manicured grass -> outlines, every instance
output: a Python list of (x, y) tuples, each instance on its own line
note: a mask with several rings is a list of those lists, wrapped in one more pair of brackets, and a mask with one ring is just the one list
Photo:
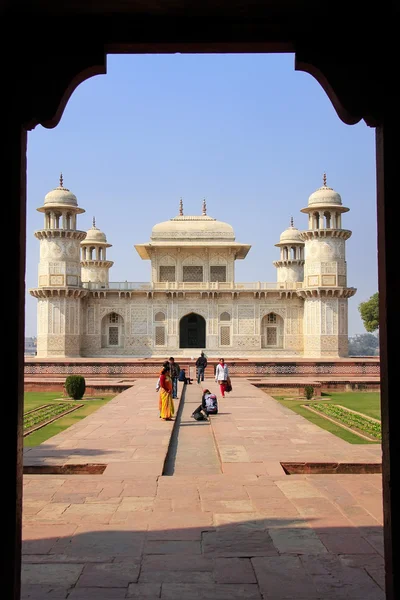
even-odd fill
[(322, 396), (320, 401), (324, 401), (329, 397), (331, 403), (339, 404), (346, 407), (379, 420), (381, 419), (380, 398), (380, 392), (332, 392), (332, 393)]
[[(112, 396), (106, 396), (93, 400), (80, 400), (74, 401), (78, 404), (84, 404), (83, 407), (30, 434), (24, 438), (24, 446), (29, 447), (38, 445), (69, 427), (83, 418), (94, 412), (114, 397)], [(26, 392), (24, 395), (24, 411), (28, 411), (43, 405), (51, 403), (55, 401), (59, 401), (62, 396), (62, 392)]]
[[(377, 392), (333, 392), (328, 395), (324, 395), (319, 399), (314, 401), (341, 405), (374, 418), (380, 419), (380, 394)], [(285, 399), (282, 397), (273, 397), (283, 405), (289, 408), (309, 421), (352, 444), (362, 444), (381, 443), (366, 440), (350, 432), (314, 413), (301, 406), (308, 401), (299, 398)]]

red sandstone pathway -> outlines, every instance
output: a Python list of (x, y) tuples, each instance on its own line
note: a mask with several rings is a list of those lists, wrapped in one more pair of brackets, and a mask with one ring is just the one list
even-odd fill
[[(211, 423), (195, 423), (188, 415), (201, 398), (201, 385), (188, 386), (174, 461), (174, 475), (161, 476), (173, 424), (159, 420), (153, 380), (140, 380), (92, 415), (38, 447), (25, 451), (25, 465), (99, 463), (107, 465), (103, 475), (24, 475), (23, 552), (23, 599), (113, 600), (119, 598), (202, 600), (260, 599), (275, 600), (384, 600), (381, 475), (284, 475), (280, 461), (349, 462), (381, 462), (380, 445), (351, 445), (325, 432), (284, 407), (245, 380), (235, 380), (233, 393), (220, 403), (220, 414), (211, 418)], [(216, 391), (216, 386), (212, 380), (204, 383)]]

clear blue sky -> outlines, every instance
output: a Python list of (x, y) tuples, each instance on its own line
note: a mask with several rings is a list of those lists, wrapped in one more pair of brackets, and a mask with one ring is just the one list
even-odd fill
[[(26, 287), (37, 287), (39, 252), (39, 242), (32, 233), (43, 226), (43, 215), (35, 210), (42, 205), (46, 193), (58, 185), (60, 171), (64, 176), (64, 185), (76, 194), (79, 205), (87, 211), (78, 217), (78, 229), (89, 230), (94, 215), (97, 226), (106, 233), (109, 243), (108, 258), (114, 261), (109, 281), (150, 281), (150, 262), (140, 260), (133, 244), (148, 242), (153, 224), (177, 216), (180, 196), (183, 198), (185, 214), (201, 214), (202, 199), (206, 197), (208, 214), (233, 226), (238, 242), (253, 244), (247, 258), (236, 263), (236, 281), (276, 281), (276, 270), (271, 261), (279, 259), (279, 251), (274, 246), (293, 215), (296, 228), (307, 229), (307, 216), (299, 211), (306, 206), (309, 195), (322, 185), (323, 172), (327, 172), (327, 183), (342, 195), (343, 204), (351, 209), (343, 217), (342, 226), (354, 231), (347, 243), (348, 285), (358, 288), (357, 294), (349, 300), (349, 335), (365, 332), (356, 306), (377, 291), (377, 230), (376, 207), (375, 131), (362, 123), (349, 127), (340, 121), (326, 94), (312, 76), (294, 70), (294, 55), (176, 55), (108, 56), (108, 74), (89, 79), (77, 88), (69, 101), (59, 125), (51, 130), (39, 126), (28, 135), (28, 198)], [(36, 300), (26, 293), (26, 336), (36, 335)]]

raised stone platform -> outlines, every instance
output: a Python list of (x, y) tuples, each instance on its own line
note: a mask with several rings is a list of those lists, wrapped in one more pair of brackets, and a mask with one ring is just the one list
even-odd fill
[[(379, 391), (380, 387), (380, 366), (378, 357), (364, 357), (332, 360), (299, 359), (295, 361), (282, 359), (271, 362), (271, 360), (232, 359), (227, 362), (231, 376), (236, 378), (241, 377), (251, 378), (255, 383), (262, 385), (276, 395), (282, 389), (285, 393), (302, 395), (304, 385), (313, 384), (317, 391), (362, 389)], [(25, 361), (25, 391), (62, 390), (65, 379), (69, 374), (79, 374), (84, 376), (93, 393), (114, 393), (129, 388), (135, 379), (147, 377), (156, 379), (160, 371), (162, 360), (114, 358), (110, 359), (93, 358), (55, 359), (42, 359), (27, 357)], [(176, 355), (175, 359), (191, 378), (195, 378), (195, 360)], [(212, 378), (217, 361), (210, 358), (205, 377)]]
[[(286, 475), (281, 462), (381, 464), (380, 444), (351, 445), (290, 411), (242, 378), (233, 379), (233, 392), (220, 403), (220, 412), (209, 421), (197, 423), (189, 415), (200, 401), (202, 385), (187, 386), (177, 423), (159, 420), (157, 395), (149, 379), (136, 380), (133, 385), (90, 416), (37, 447), (24, 450), (24, 464), (32, 467), (94, 464), (106, 466), (101, 475), (24, 475), (22, 599), (112, 600), (122, 598), (205, 600), (291, 600), (384, 600), (382, 484), (380, 474), (352, 474)], [(167, 475), (163, 475), (171, 436), (178, 426), (178, 438)], [(206, 380), (203, 385), (218, 392), (214, 380)]]

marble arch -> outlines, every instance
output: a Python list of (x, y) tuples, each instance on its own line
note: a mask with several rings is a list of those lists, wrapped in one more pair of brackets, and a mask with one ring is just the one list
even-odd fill
[[(33, 0), (28, 7), (15, 12), (11, 0), (1, 5), (2, 26), (10, 33), (8, 40), (19, 40), (19, 53), (11, 53), (3, 71), (3, 86), (15, 93), (2, 95), (3, 113), (6, 123), (3, 133), (3, 167), (8, 176), (3, 183), (7, 187), (9, 240), (8, 255), (3, 274), (5, 281), (13, 282), (14, 301), (10, 304), (7, 323), (9, 392), (11, 400), (9, 411), (10, 438), (8, 461), (10, 465), (4, 476), (3, 508), (8, 516), (2, 542), (7, 549), (2, 589), (9, 599), (17, 600), (20, 596), (22, 477), (22, 442), (21, 417), (23, 409), (25, 228), (26, 212), (26, 153), (27, 131), (39, 124), (51, 128), (57, 125), (68, 100), (77, 85), (91, 76), (106, 73), (106, 52), (294, 52), (295, 68), (310, 73), (323, 87), (343, 123), (354, 124), (362, 120), (376, 130), (377, 200), (378, 212), (378, 255), (381, 325), (380, 329), (383, 450), (383, 490), (385, 517), (386, 599), (393, 600), (400, 595), (399, 567), (400, 539), (394, 534), (398, 529), (399, 484), (397, 427), (393, 417), (397, 400), (398, 342), (395, 326), (398, 308), (398, 283), (391, 276), (397, 272), (397, 245), (400, 210), (398, 200), (398, 132), (400, 95), (390, 80), (399, 62), (399, 7), (393, 2), (373, 2), (373, 20), (364, 3), (336, 0), (334, 13), (315, 1), (296, 3), (280, 0), (243, 7), (227, 0), (201, 7), (208, 26), (199, 32), (196, 17), (197, 3), (186, 4), (178, 0), (160, 13), (158, 4), (150, 0), (139, 10), (135, 2), (116, 3), (109, 0), (98, 1), (95, 12), (83, 1), (70, 6)], [(48, 51), (47, 31), (57, 29), (61, 20), (64, 30), (74, 30), (74, 48), (61, 44)], [(324, 22), (341, 42), (320, 46)], [(3, 39), (5, 51), (11, 43)]]

